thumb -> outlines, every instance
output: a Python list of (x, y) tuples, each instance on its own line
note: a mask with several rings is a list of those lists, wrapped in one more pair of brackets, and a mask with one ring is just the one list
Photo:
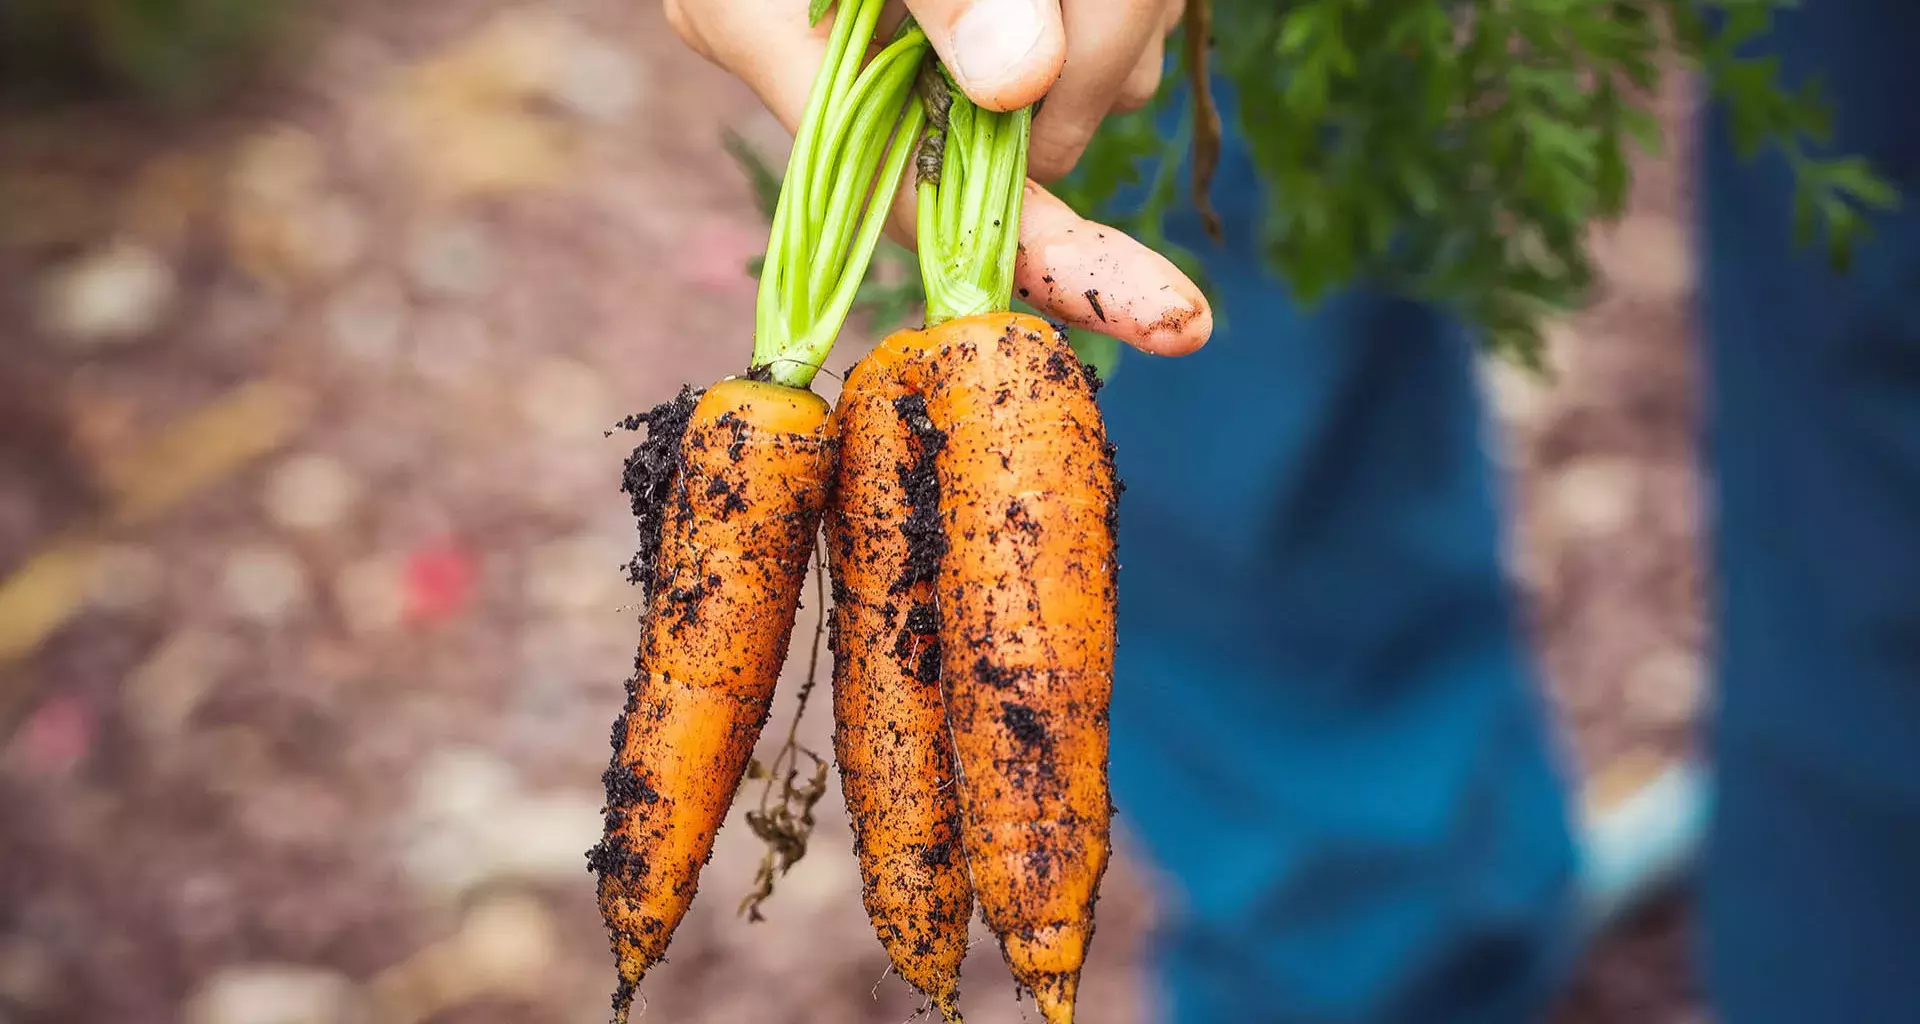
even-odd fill
[(1015, 110), (1043, 97), (1062, 73), (1066, 58), (1066, 45), (1059, 0), (906, 0), (906, 5), (927, 34), (932, 45), (967, 97), (982, 107), (999, 111)]

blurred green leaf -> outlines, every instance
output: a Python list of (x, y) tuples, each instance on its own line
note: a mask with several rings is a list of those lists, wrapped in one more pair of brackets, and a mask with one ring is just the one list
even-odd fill
[(766, 161), (743, 137), (730, 130), (724, 130), (723, 145), (730, 156), (747, 177), (760, 214), (770, 222), (776, 210), (783, 175)]
[(177, 107), (205, 101), (246, 67), (263, 59), (276, 39), (276, 32), (297, 6), (296, 0), (5, 0), (0, 3), (0, 83), (47, 99), (106, 90)]
[[(1783, 84), (1778, 62), (1756, 46), (1785, 0), (1296, 0), (1215, 0), (1212, 66), (1238, 100), (1229, 134), (1238, 136), (1264, 187), (1266, 200), (1258, 228), (1265, 258), (1297, 297), (1308, 304), (1361, 279), (1448, 306), (1479, 327), (1489, 351), (1540, 368), (1542, 325), (1588, 301), (1595, 272), (1585, 247), (1586, 227), (1624, 212), (1637, 155), (1659, 153), (1663, 134), (1648, 97), (1658, 94), (1671, 44), (1723, 102), (1744, 153), (1783, 152), (1803, 193), (1793, 212), (1808, 241), (1842, 257), (1870, 231), (1872, 212), (1896, 207), (1899, 195), (1872, 165), (1846, 153), (1819, 160), (1808, 153), (1830, 139), (1831, 113), (1816, 79)], [(1152, 119), (1169, 111), (1166, 89), (1148, 111), (1110, 120), (1095, 137), (1063, 198), (1088, 215), (1101, 215), (1174, 258), (1159, 225), (1185, 200), (1171, 188), (1116, 211), (1113, 198), (1139, 181), (1140, 167), (1178, 165), (1189, 142), (1153, 132)]]

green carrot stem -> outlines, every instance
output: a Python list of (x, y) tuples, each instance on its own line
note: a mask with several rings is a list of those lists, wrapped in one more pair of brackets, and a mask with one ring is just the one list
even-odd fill
[(889, 135), (898, 122), (926, 49), (925, 36), (917, 30), (914, 36), (906, 37), (889, 46), (868, 69), (880, 72), (867, 90), (873, 101), (860, 104), (846, 131), (851, 148), (843, 156), (843, 167), (849, 168), (836, 187), (831, 190), (816, 221), (820, 243), (810, 267), (809, 295), (829, 294), (829, 276), (838, 271), (855, 236), (854, 228), (859, 222), (857, 207), (868, 199), (865, 191), (845, 185), (870, 181), (888, 151)]
[(839, 333), (869, 265), (924, 116), (909, 94), (929, 47), (924, 32), (909, 22), (871, 63), (864, 62), (885, 0), (840, 0), (824, 58), (811, 89), (775, 209), (757, 299), (751, 372), (790, 387), (808, 387)]
[(978, 108), (948, 82), (923, 92), (922, 105), (936, 103), (947, 127), (944, 136), (928, 139), (941, 150), (937, 176), (923, 172), (917, 186), (916, 207), (922, 276), (927, 298), (926, 320), (929, 326), (963, 316), (1011, 309), (1013, 273), (1018, 251), (1018, 228), (1024, 196), (1032, 107), (1001, 113)]

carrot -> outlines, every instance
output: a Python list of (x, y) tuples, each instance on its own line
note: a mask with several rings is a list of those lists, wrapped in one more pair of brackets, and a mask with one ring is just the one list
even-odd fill
[(613, 726), (603, 840), (587, 853), (620, 975), (613, 1001), (616, 1022), (626, 1021), (640, 980), (659, 962), (694, 896), (698, 880), (769, 713), (834, 468), (826, 402), (807, 390), (849, 311), (921, 128), (923, 111), (909, 96), (927, 45), (924, 33), (909, 25), (861, 71), (883, 0), (848, 0), (837, 15), (776, 208), (757, 306), (753, 356), (746, 378), (725, 378), (696, 397), (691, 389), (645, 416), (649, 437), (628, 462), (626, 485), (640, 521), (641, 550), (633, 565), (634, 580), (645, 585), (641, 641), (625, 707)]
[(925, 438), (915, 438), (896, 408), (913, 397), (886, 368), (867, 358), (849, 375), (833, 416), (832, 431), (839, 444), (839, 474), (826, 525), (833, 589), (835, 748), (863, 881), (863, 902), (875, 931), (900, 975), (925, 994), (948, 1022), (958, 1022), (959, 969), (965, 955), (972, 894), (960, 845), (960, 809), (940, 683), (940, 643), (933, 593), (941, 533), (931, 507), (915, 507), (912, 492), (924, 494), (934, 451)]
[(1015, 978), (1030, 991), (1049, 1024), (1071, 1021), (1080, 970), (1092, 937), (1094, 900), (1109, 858), (1108, 713), (1115, 634), (1117, 481), (1091, 383), (1061, 332), (1035, 317), (989, 312), (953, 320), (924, 331), (897, 333), (876, 350), (877, 362), (894, 362), (897, 376), (924, 399), (901, 404), (941, 440), (933, 462), (942, 546), (936, 585), (944, 699), (960, 780), (964, 849), (976, 897)]
[[(613, 728), (617, 754), (605, 775), (608, 802), (607, 835), (591, 856), (620, 968), (622, 1012), (645, 971), (663, 957), (668, 941), (692, 901), (699, 875), (766, 719), (781, 665), (785, 659), (810, 548), (831, 478), (831, 450), (825, 430), (827, 404), (808, 392), (747, 380), (728, 380), (655, 414), (648, 445), (630, 463), (629, 486), (645, 526), (653, 527), (636, 564), (649, 593), (644, 634), (625, 709)], [(683, 434), (674, 437), (675, 417), (684, 417)]]
[(936, 583), (946, 710), (961, 782), (963, 843), (977, 899), (1016, 980), (1032, 992), (1045, 1022), (1071, 1022), (1079, 976), (1093, 932), (1093, 908), (1109, 857), (1108, 715), (1115, 636), (1117, 484), (1112, 451), (1094, 398), (1095, 380), (1076, 358), (1062, 331), (1037, 318), (1009, 312), (1032, 108), (1002, 114), (978, 108), (942, 80), (921, 90), (935, 131), (922, 145), (918, 194), (920, 261), (927, 294), (927, 330), (893, 335), (871, 357), (894, 366), (900, 381), (924, 397), (925, 425), (943, 438), (934, 461), (939, 521), (945, 543)]

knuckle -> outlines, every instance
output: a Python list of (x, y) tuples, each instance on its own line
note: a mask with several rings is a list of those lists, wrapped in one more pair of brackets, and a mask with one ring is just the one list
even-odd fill
[(697, 48), (696, 35), (687, 0), (663, 0), (663, 12), (670, 27), (684, 42)]
[(1029, 177), (1042, 183), (1056, 181), (1070, 173), (1092, 138), (1089, 126), (1076, 125), (1057, 128), (1035, 138), (1030, 148), (1029, 159)]
[(1138, 69), (1125, 80), (1118, 91), (1115, 106), (1117, 112), (1126, 113), (1138, 111), (1150, 103), (1160, 87), (1162, 76), (1159, 64), (1147, 64)]

